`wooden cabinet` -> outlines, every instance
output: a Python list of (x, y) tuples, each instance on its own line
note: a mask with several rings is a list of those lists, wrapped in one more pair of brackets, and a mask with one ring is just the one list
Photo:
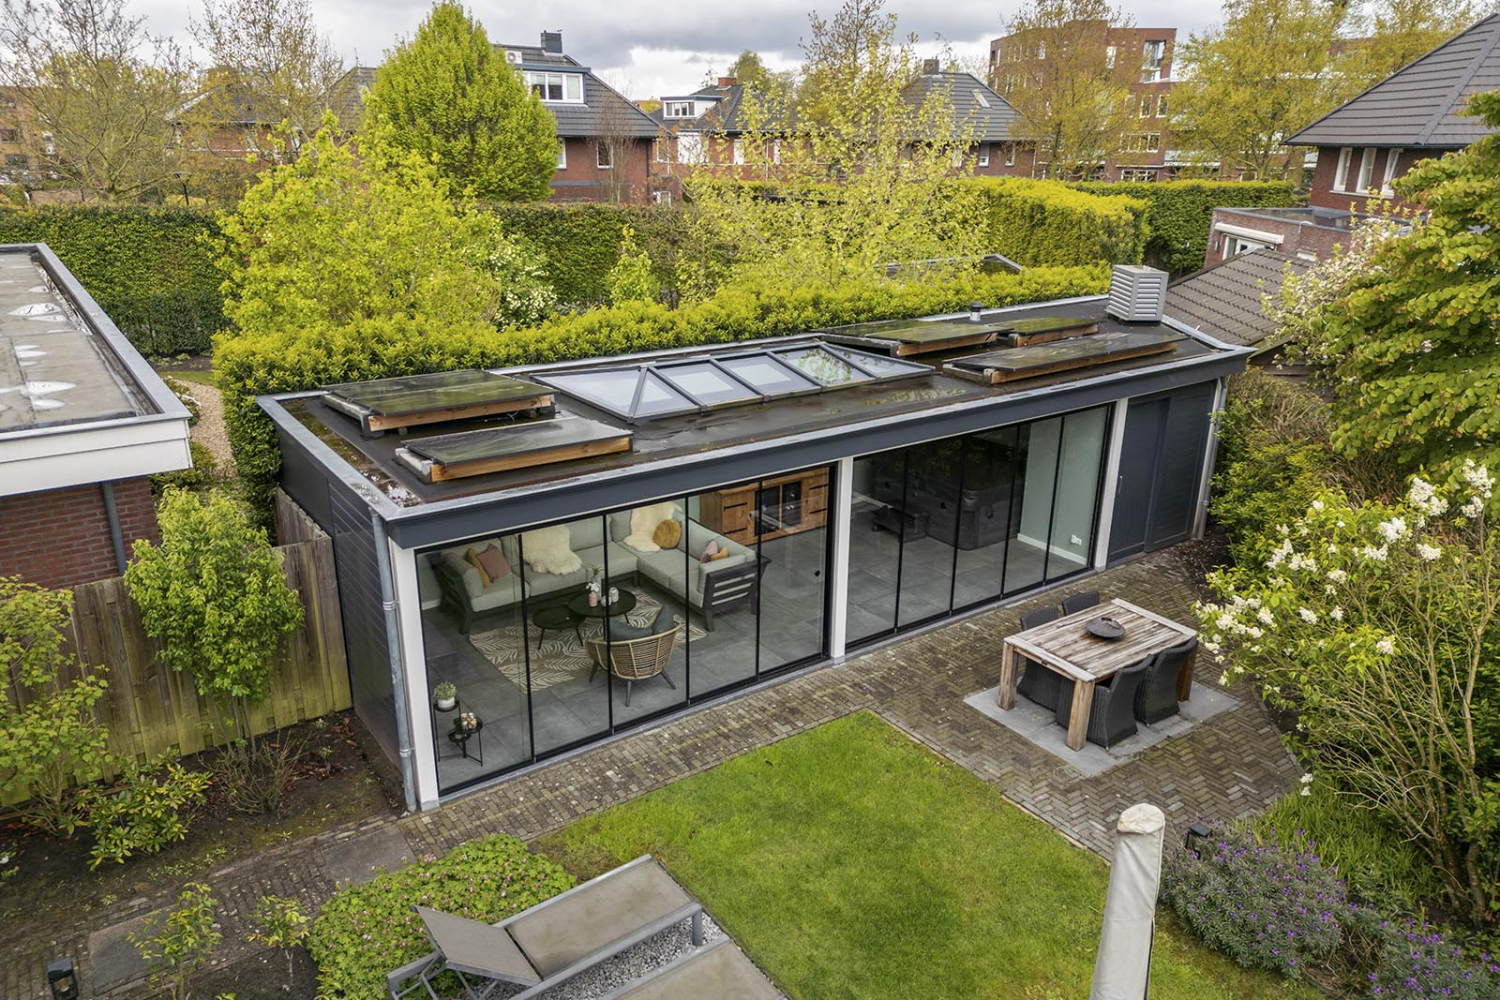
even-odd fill
[(700, 498), (700, 521), (707, 527), (743, 544), (752, 545), (759, 539), (771, 539), (825, 526), (827, 522), (828, 488), (828, 471), (825, 467), (704, 494)]

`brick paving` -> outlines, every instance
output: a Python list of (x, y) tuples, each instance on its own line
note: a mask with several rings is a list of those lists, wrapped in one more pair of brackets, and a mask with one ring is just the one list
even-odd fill
[[(1237, 705), (1182, 737), (1166, 740), (1096, 777), (1085, 776), (964, 704), (962, 698), (996, 683), (1002, 637), (1016, 629), (1020, 612), (1058, 597), (1052, 594), (950, 623), (529, 771), (425, 814), (365, 822), (274, 849), (213, 872), (205, 878), (225, 904), (221, 919), (226, 937), (214, 965), (243, 959), (258, 949), (245, 938), (247, 915), (265, 893), (300, 897), (313, 909), (335, 888), (323, 857), (326, 846), (394, 822), (416, 853), (438, 855), (467, 840), (499, 832), (529, 839), (745, 752), (858, 710), (872, 710), (931, 748), (995, 785), (1007, 798), (1040, 817), (1077, 843), (1108, 857), (1114, 820), (1130, 803), (1151, 802), (1165, 809), (1176, 835), (1199, 816), (1224, 821), (1255, 813), (1293, 786), (1299, 773), (1263, 707), (1245, 691), (1236, 691)], [(0, 983), (5, 997), (44, 997), (43, 967), (49, 958), (71, 954), (89, 985), (88, 933), (168, 902), (175, 889), (123, 903), (107, 911), (87, 915), (65, 933), (5, 935)], [(1171, 550), (1102, 573), (1087, 584), (1108, 597), (1119, 595), (1178, 620), (1190, 620), (1189, 607), (1196, 594), (1192, 569)], [(1205, 656), (1198, 680), (1212, 684), (1218, 677)], [(106, 996), (134, 995), (123, 986)]]

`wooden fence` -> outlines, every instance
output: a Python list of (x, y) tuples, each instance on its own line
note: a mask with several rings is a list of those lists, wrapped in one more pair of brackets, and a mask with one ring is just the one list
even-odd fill
[[(95, 711), (109, 733), (109, 749), (119, 753), (146, 757), (177, 747), (182, 754), (194, 753), (220, 741), (213, 706), (197, 693), (190, 675), (172, 671), (157, 660), (157, 643), (145, 634), (138, 609), (120, 577), (77, 586), (73, 590), (73, 644), (80, 670), (103, 665), (109, 686)], [(287, 583), (299, 595), (304, 613), (303, 627), (284, 641), (272, 678), (271, 696), (253, 711), (251, 723), (258, 734), (352, 706), (333, 556), (332, 539), (321, 534), (308, 540), (279, 547)], [(9, 698), (21, 696), (12, 681)]]

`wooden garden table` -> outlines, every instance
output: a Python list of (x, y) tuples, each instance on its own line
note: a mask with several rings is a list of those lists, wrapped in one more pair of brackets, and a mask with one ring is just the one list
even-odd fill
[[(1117, 598), (1108, 604), (1092, 607), (1005, 638), (997, 705), (1004, 710), (1014, 708), (1022, 663), (1028, 659), (1073, 681), (1072, 703), (1066, 744), (1075, 751), (1083, 748), (1092, 707), (1094, 687), (1119, 671), (1196, 635), (1196, 630)], [(1087, 623), (1103, 615), (1116, 619), (1126, 632), (1120, 640), (1104, 640), (1087, 633)], [(1189, 700), (1196, 651), (1185, 661), (1178, 678), (1177, 693), (1179, 700)]]

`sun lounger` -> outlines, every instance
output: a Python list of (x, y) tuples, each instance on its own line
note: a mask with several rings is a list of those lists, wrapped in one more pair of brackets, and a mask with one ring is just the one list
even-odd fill
[(694, 950), (646, 975), (605, 995), (601, 1000), (751, 1000), (780, 1000), (783, 996), (732, 941), (722, 940), (705, 948)]

